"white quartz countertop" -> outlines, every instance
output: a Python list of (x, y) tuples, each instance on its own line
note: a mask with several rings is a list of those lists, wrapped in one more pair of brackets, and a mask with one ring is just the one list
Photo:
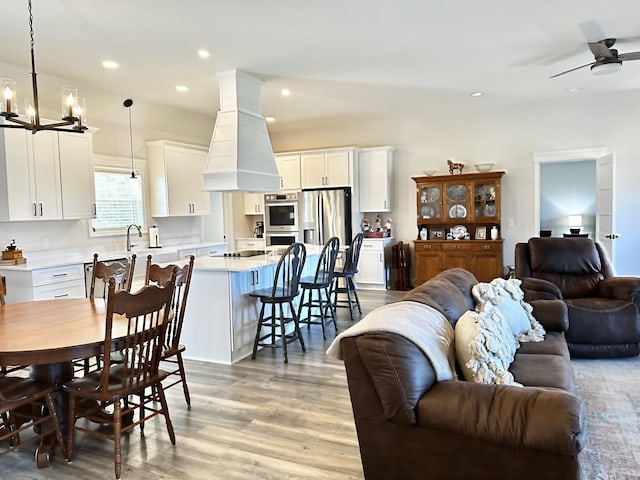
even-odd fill
[[(194, 265), (194, 270), (199, 271), (247, 271), (277, 264), (282, 255), (272, 252), (266, 254), (249, 257), (228, 257), (210, 256), (198, 257)], [(307, 257), (320, 254), (323, 246), (306, 244)]]
[(64, 251), (40, 252), (35, 253), (23, 252), (28, 262), (18, 265), (0, 265), (0, 271), (6, 269), (27, 271), (45, 268), (58, 267), (69, 265), (91, 263), (93, 260), (93, 254), (98, 252), (99, 260), (105, 261), (124, 258), (129, 258), (134, 252), (137, 256), (136, 265), (140, 262), (146, 262), (147, 255), (151, 254), (157, 263), (170, 262), (177, 260), (180, 251), (204, 247), (210, 247), (215, 246), (226, 247), (226, 243), (208, 243), (195, 243), (167, 246), (160, 248), (134, 248), (132, 252), (122, 251), (113, 251), (96, 249), (83, 249)]

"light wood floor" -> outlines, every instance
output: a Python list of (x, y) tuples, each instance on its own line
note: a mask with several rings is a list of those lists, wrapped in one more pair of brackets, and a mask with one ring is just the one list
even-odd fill
[[(302, 353), (298, 344), (289, 344), (289, 363), (284, 365), (280, 350), (259, 352), (256, 360), (246, 359), (230, 366), (191, 361), (186, 364), (193, 408), (187, 409), (180, 386), (167, 390), (170, 412), (176, 434), (176, 447), (171, 446), (162, 418), (157, 417), (147, 422), (144, 437), (137, 429), (126, 435), (123, 441), (122, 479), (223, 479), (227, 480), (244, 479), (278, 480), (295, 479), (359, 479), (363, 478), (357, 441), (343, 364), (327, 357), (324, 352), (335, 336), (333, 326), (329, 327), (327, 340), (323, 340), (319, 326), (315, 325), (309, 330), (303, 325), (303, 333), (308, 352)], [(92, 480), (113, 478), (113, 442), (77, 435), (74, 462), (68, 465), (58, 453), (52, 466), (38, 471), (33, 460), (32, 449), (27, 448), (0, 458), (0, 479), (83, 479)], [(359, 291), (364, 314), (376, 307), (400, 299), (405, 292), (381, 292)], [(339, 328), (343, 330), (351, 325), (347, 309), (338, 309)]]

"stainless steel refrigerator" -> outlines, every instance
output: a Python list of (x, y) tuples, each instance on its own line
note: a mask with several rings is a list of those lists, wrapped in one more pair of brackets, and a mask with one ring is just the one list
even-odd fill
[(303, 233), (303, 239), (304, 243), (323, 245), (330, 238), (335, 236), (339, 238), (341, 246), (350, 244), (352, 239), (351, 187), (303, 190), (300, 201), (300, 226)]

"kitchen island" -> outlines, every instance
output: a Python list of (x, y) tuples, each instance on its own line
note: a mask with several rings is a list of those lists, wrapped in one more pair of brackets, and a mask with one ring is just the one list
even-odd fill
[[(260, 301), (246, 294), (257, 289), (271, 286), (280, 255), (272, 253), (249, 257), (222, 257), (218, 256), (198, 257), (195, 263), (186, 310), (181, 340), (187, 347), (184, 356), (191, 359), (227, 364), (232, 364), (251, 354), (259, 316)], [(323, 246), (305, 245), (308, 253), (302, 276), (313, 275)]]

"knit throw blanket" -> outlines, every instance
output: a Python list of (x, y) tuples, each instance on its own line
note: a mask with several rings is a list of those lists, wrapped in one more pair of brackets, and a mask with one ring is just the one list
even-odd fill
[(451, 380), (455, 378), (455, 364), (454, 329), (443, 315), (432, 307), (417, 302), (407, 301), (401, 301), (377, 308), (368, 314), (359, 322), (337, 336), (329, 347), (326, 352), (331, 357), (342, 360), (340, 342), (342, 338), (357, 336), (371, 332), (388, 332), (403, 336), (420, 348), (431, 362), (438, 381)]

